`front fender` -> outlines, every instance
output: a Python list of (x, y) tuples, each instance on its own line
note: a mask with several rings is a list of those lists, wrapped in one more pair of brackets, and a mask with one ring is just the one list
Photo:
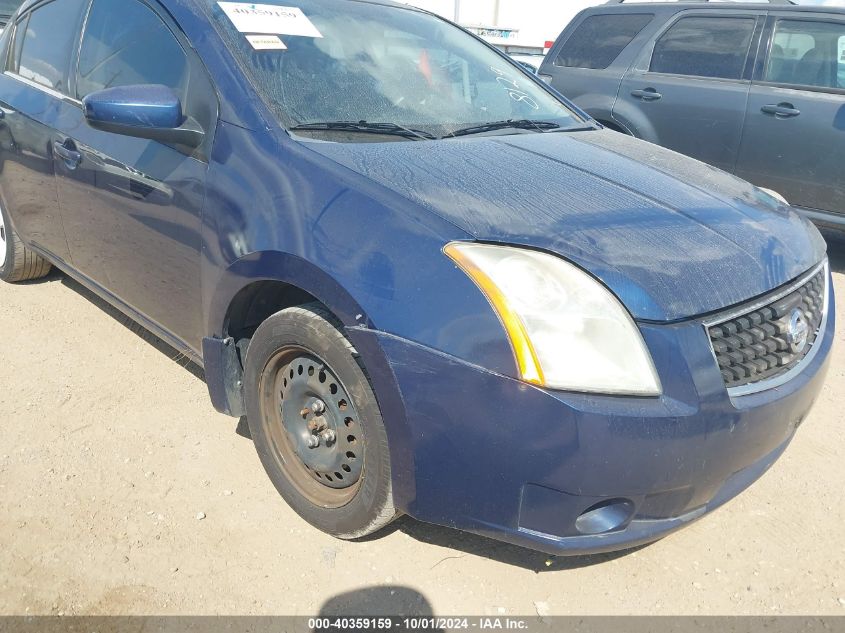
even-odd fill
[(226, 314), (233, 298), (249, 283), (265, 280), (283, 281), (316, 297), (346, 326), (364, 326), (411, 340), (501, 373), (513, 374), (515, 365), (507, 337), (495, 313), (476, 285), (441, 252), (446, 242), (472, 238), (467, 233), (418, 204), (301, 143), (253, 133), (222, 123), (215, 140), (204, 213), (202, 282), (204, 337), (224, 335)]

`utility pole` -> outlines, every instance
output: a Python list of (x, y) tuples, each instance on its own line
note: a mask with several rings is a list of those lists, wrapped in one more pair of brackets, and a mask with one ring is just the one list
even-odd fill
[(458, 24), (460, 23), (460, 6), (461, 0), (454, 0), (454, 22)]

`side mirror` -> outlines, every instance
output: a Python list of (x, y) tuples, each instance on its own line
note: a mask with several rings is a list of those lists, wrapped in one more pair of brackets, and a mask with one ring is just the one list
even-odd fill
[(180, 100), (171, 89), (165, 86), (152, 84), (115, 87), (91, 93), (82, 100), (85, 119), (92, 127), (116, 134), (184, 145), (197, 148), (202, 142), (204, 134), (201, 128), (193, 119), (184, 117)]

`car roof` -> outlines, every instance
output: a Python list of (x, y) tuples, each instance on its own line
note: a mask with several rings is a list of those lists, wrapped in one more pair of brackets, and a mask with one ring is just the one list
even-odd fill
[[(352, 1), (386, 6), (428, 12), (417, 7), (395, 0), (338, 0), (339, 2)], [(23, 12), (42, 0), (22, 0), (19, 4)], [(166, 7), (170, 4), (170, 0), (157, 0), (160, 4)], [(270, 0), (270, 2), (280, 4), (282, 0)], [(245, 0), (234, 0), (239, 1), (247, 2)], [(196, 1), (203, 2), (201, 0)]]
[(845, 6), (813, 5), (798, 5), (788, 0), (774, 0), (754, 2), (735, 2), (699, 0), (692, 0), (676, 2), (638, 2), (634, 0), (609, 0), (608, 2), (586, 9), (590, 13), (623, 12), (632, 9), (639, 11), (648, 8), (654, 12), (667, 13), (673, 13), (684, 10), (697, 9), (725, 11), (726, 10), (767, 10), (806, 13), (827, 13), (845, 15)]

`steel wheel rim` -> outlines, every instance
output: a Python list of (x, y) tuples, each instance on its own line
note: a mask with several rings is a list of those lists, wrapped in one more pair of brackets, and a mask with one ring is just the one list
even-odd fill
[(5, 264), (7, 253), (7, 229), (5, 224), (5, 220), (4, 213), (0, 210), (0, 267), (4, 266)]
[[(360, 418), (350, 395), (333, 370), (313, 352), (297, 346), (280, 349), (266, 364), (260, 380), (261, 428), (271, 449), (271, 456), (299, 493), (315, 506), (335, 508), (348, 504), (356, 495), (364, 478), (365, 444)], [(323, 412), (317, 413), (320, 407), (313, 404), (318, 401), (323, 403)], [(309, 438), (315, 438), (319, 443), (315, 446), (309, 445)]]

